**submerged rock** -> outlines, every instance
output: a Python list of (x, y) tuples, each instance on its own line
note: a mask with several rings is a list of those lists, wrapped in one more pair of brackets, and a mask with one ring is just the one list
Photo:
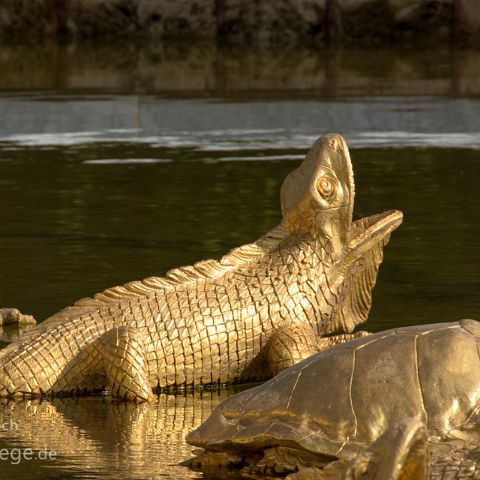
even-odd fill
[(29, 315), (25, 315), (21, 313), (18, 309), (14, 308), (0, 308), (0, 326), (7, 325), (33, 325), (37, 323), (33, 316)]

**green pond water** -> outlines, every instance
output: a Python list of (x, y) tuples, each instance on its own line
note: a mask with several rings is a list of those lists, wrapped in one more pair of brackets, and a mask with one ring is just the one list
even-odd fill
[[(0, 116), (0, 306), (17, 307), (41, 320), (77, 299), (128, 281), (165, 273), (169, 268), (220, 256), (233, 247), (256, 239), (279, 221), (279, 188), (284, 177), (298, 164), (316, 137), (331, 130), (343, 133), (350, 145), (356, 180), (355, 216), (359, 217), (395, 208), (404, 211), (404, 223), (391, 237), (374, 292), (373, 307), (366, 328), (373, 331), (405, 325), (480, 318), (480, 105), (474, 53), (436, 52), (430, 54), (394, 52), (286, 52), (274, 55), (190, 49), (117, 50), (49, 47), (41, 48), (0, 47)], [(233, 391), (227, 390), (175, 396), (160, 395), (154, 404), (137, 406), (98, 397), (49, 401), (4, 402), (0, 404), (0, 447), (11, 456), (0, 460), (0, 478), (24, 479), (33, 478), (194, 478), (200, 475), (176, 465), (191, 454), (182, 437), (206, 418), (214, 405)], [(23, 456), (32, 448), (34, 460)]]

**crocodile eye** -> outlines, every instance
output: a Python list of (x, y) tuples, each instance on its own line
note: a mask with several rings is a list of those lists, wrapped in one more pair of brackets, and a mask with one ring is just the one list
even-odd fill
[(331, 177), (323, 176), (317, 180), (317, 189), (320, 194), (323, 198), (328, 199), (332, 197), (336, 190), (336, 185)]

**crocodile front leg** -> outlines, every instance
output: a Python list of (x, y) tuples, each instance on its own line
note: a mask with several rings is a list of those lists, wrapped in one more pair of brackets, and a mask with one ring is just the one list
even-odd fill
[(272, 335), (259, 354), (247, 368), (241, 377), (241, 381), (263, 381), (276, 375), (285, 369), (317, 353), (327, 349), (335, 345), (349, 341), (369, 334), (369, 332), (362, 331), (351, 334), (342, 334), (329, 337), (322, 337), (319, 339), (316, 333), (310, 325), (293, 325), (278, 330)]
[[(38, 385), (39, 392), (55, 394), (64, 392), (81, 393), (97, 393), (103, 390), (109, 390), (113, 397), (141, 402), (153, 400), (154, 396), (148, 381), (148, 373), (146, 351), (142, 333), (125, 325), (111, 328), (103, 333), (79, 352), (55, 380)], [(23, 391), (34, 392), (31, 388)]]
[(242, 381), (263, 381), (276, 375), (281, 371), (316, 353), (318, 340), (316, 334), (310, 326), (302, 325), (291, 325), (276, 330), (252, 362), (246, 368), (240, 379)]
[(280, 329), (274, 333), (265, 346), (265, 355), (269, 368), (270, 376), (274, 376), (283, 370), (317, 353), (317, 336), (311, 327), (306, 325), (294, 325)]
[(142, 335), (135, 329), (124, 326), (120, 326), (112, 329), (99, 338), (99, 342), (102, 347), (101, 355), (103, 356), (104, 365), (107, 382), (107, 387), (111, 392), (112, 396), (140, 402), (143, 401), (150, 401), (154, 398), (152, 390), (148, 382), (148, 373), (145, 344)]

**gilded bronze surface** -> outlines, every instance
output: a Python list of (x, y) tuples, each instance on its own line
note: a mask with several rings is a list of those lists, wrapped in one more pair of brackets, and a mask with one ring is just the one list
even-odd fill
[(80, 300), (51, 317), (0, 352), (0, 396), (92, 392), (108, 389), (115, 396), (138, 401), (153, 399), (152, 389), (265, 379), (320, 350), (359, 334), (345, 335), (324, 339), (324, 335), (336, 332), (349, 332), (366, 320), (371, 304), (371, 293), (390, 233), (401, 224), (403, 214), (394, 210), (352, 222), (354, 194), (353, 171), (347, 146), (341, 135), (331, 134), (317, 140), (300, 166), (285, 178), (281, 191), (282, 222), (256, 242), (234, 249), (219, 260), (207, 260), (169, 271), (165, 277), (153, 277), (108, 289), (90, 298)]
[[(429, 438), (425, 424), (417, 418), (409, 418), (391, 427), (371, 445), (360, 452), (351, 459), (343, 459), (332, 462), (321, 468), (310, 465), (300, 468), (297, 472), (287, 475), (287, 480), (355, 480), (368, 478), (374, 480), (471, 480), (480, 478), (480, 445), (478, 441), (452, 440)], [(290, 456), (295, 456), (295, 452), (290, 451)]]
[[(341, 462), (327, 467), (325, 473), (341, 472), (348, 479), (347, 471), (358, 467), (357, 474), (371, 461), (371, 478), (398, 478), (394, 476), (374, 476), (375, 469), (391, 470), (395, 462), (400, 463), (416, 459), (409, 467), (410, 475), (399, 478), (426, 478), (425, 441), (421, 425), (405, 424), (411, 417), (424, 424), (428, 432), (430, 478), (478, 478), (480, 474), (478, 421), (478, 407), (480, 396), (480, 323), (473, 320), (463, 320), (458, 322), (399, 328), (356, 339), (320, 353), (290, 368), (264, 384), (231, 397), (218, 406), (204, 424), (187, 436), (187, 442), (204, 449), (193, 462), (207, 470), (213, 466), (235, 463), (247, 471), (274, 474), (293, 472), (304, 467), (321, 468), (336, 458)], [(385, 444), (385, 438), (394, 445), (402, 445), (397, 450), (385, 449), (382, 459), (375, 459), (375, 452)], [(394, 463), (388, 465), (388, 454)]]

